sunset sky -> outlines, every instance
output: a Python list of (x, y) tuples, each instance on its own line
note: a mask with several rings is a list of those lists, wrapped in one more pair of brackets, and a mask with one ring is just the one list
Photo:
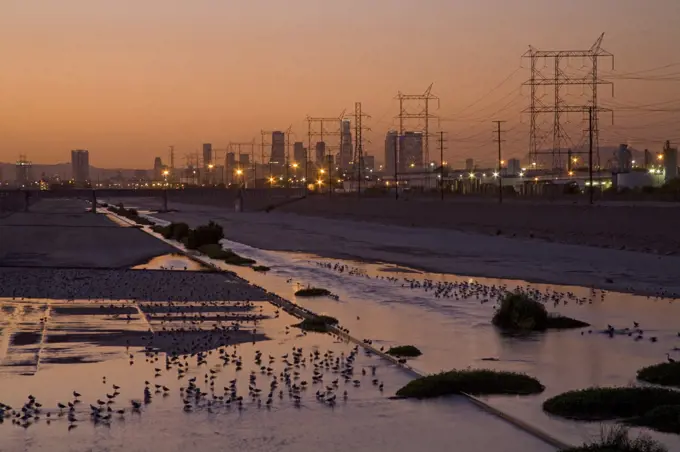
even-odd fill
[[(601, 32), (606, 32), (603, 47), (614, 54), (617, 74), (669, 67), (642, 73), (643, 77), (671, 74), (680, 79), (680, 59), (680, 1), (676, 0), (401, 0), (0, 0), (0, 161), (15, 161), (20, 153), (37, 163), (68, 162), (71, 149), (89, 149), (91, 165), (103, 167), (151, 167), (155, 155), (167, 160), (168, 145), (174, 145), (179, 159), (208, 141), (221, 150), (231, 141), (259, 140), (261, 129), (285, 129), (291, 124), (298, 140), (307, 142), (305, 116), (336, 116), (359, 100), (371, 116), (368, 150), (382, 160), (384, 133), (395, 124), (398, 105), (393, 99), (397, 92), (420, 93), (434, 81), (433, 92), (441, 98), (441, 129), (450, 133), (446, 159), (457, 161), (472, 156), (482, 161), (491, 159), (495, 151), (491, 133), (493, 119), (507, 120), (506, 154), (520, 156), (527, 153), (527, 117), (519, 114), (528, 104), (528, 89), (519, 89), (530, 73), (520, 58), (530, 44), (540, 49), (588, 49)], [(680, 141), (680, 81), (617, 80), (613, 101), (609, 89), (602, 88), (602, 102), (627, 109), (615, 114), (615, 127), (608, 118), (602, 120), (603, 144), (627, 142), (636, 147), (658, 147), (664, 139)], [(657, 112), (637, 108), (651, 103), (676, 112)]]

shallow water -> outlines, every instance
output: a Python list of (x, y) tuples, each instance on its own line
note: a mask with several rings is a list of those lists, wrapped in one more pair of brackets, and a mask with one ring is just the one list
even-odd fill
[(131, 268), (137, 270), (143, 269), (150, 270), (175, 270), (198, 271), (205, 271), (210, 269), (181, 254), (167, 254), (165, 255), (157, 256), (142, 264), (137, 265)]
[[(680, 346), (680, 303), (630, 294), (596, 291), (587, 288), (525, 283), (521, 281), (461, 277), (423, 272), (383, 263), (368, 263), (324, 258), (302, 254), (264, 251), (226, 240), (224, 246), (272, 268), (267, 274), (259, 274), (249, 269), (229, 268), (245, 278), (288, 299), (293, 299), (296, 288), (309, 285), (326, 288), (338, 296), (338, 300), (327, 297), (309, 299), (297, 298), (298, 303), (317, 312), (335, 316), (355, 336), (371, 339), (380, 346), (414, 344), (424, 352), (422, 356), (410, 362), (414, 367), (426, 372), (471, 367), (525, 372), (540, 379), (548, 388), (540, 397), (522, 398), (491, 397), (486, 399), (493, 405), (553, 434), (564, 441), (576, 444), (599, 435), (600, 424), (576, 423), (548, 417), (541, 410), (542, 401), (563, 391), (592, 386), (635, 384), (636, 371), (641, 367), (664, 361), (666, 353), (676, 353), (674, 347)], [(488, 290), (470, 290), (476, 284), (487, 287), (528, 288), (551, 294), (571, 292), (571, 298), (563, 297), (558, 305), (548, 304), (549, 310), (588, 322), (593, 326), (580, 330), (554, 331), (510, 338), (501, 334), (490, 324), (495, 304)], [(455, 284), (458, 299), (437, 297), (434, 290), (426, 290), (410, 281)], [(627, 334), (610, 337), (602, 332), (610, 324), (618, 329), (632, 328), (637, 321), (644, 332), (641, 340)], [(680, 450), (679, 436), (651, 432), (652, 436), (661, 440), (672, 450)]]
[[(296, 384), (310, 382), (313, 369), (311, 352), (318, 349), (321, 357), (332, 350), (335, 357), (351, 353), (354, 347), (325, 335), (315, 334), (302, 335), (298, 329), (289, 328), (296, 320), (265, 302), (262, 306), (266, 317), (257, 327), (269, 340), (226, 347), (227, 353), (243, 357), (243, 370), (237, 370), (232, 362), (224, 364), (216, 350), (206, 356), (206, 363), (200, 366), (196, 357), (186, 359), (190, 370), (182, 377), (176, 366), (166, 367), (164, 353), (146, 355), (140, 347), (130, 347), (129, 353), (135, 356), (134, 364), (129, 364), (127, 357), (107, 359), (97, 363), (45, 365), (32, 377), (0, 373), (0, 401), (19, 409), (31, 393), (43, 406), (39, 420), (17, 426), (8, 419), (0, 426), (0, 450), (61, 451), (105, 450), (110, 451), (181, 451), (196, 447), (206, 451), (236, 449), (257, 451), (342, 450), (452, 450), (452, 440), (457, 450), (476, 451), (494, 450), (523, 451), (543, 451), (552, 449), (507, 424), (482, 412), (463, 399), (454, 397), (431, 402), (391, 400), (387, 397), (410, 379), (406, 374), (386, 361), (357, 352), (354, 378), (360, 381), (359, 388), (340, 379), (337, 389), (332, 389), (339, 399), (334, 406), (317, 400), (314, 394), (340, 376), (329, 367), (322, 367), (324, 381), (301, 392), (301, 402), (297, 406), (286, 390), (280, 397), (275, 391), (271, 408), (267, 408), (264, 395), (261, 404), (246, 395), (250, 373), (254, 372), (257, 387), (267, 389), (272, 378), (281, 371), (294, 348), (302, 348), (306, 366), (293, 368), (300, 374)], [(120, 395), (113, 397), (112, 410), (124, 409), (124, 415), (113, 414), (110, 421), (92, 422), (89, 405), (112, 394), (114, 384), (120, 387)], [(213, 400), (209, 376), (214, 379), (214, 395), (222, 395), (232, 379), (237, 379), (238, 393), (244, 396), (242, 409)], [(192, 401), (191, 412), (184, 412), (181, 387), (186, 387), (191, 377), (196, 377), (196, 385), (208, 395), (200, 402)], [(56, 405), (73, 400), (72, 391), (78, 391), (82, 403), (76, 405), (74, 422), (69, 422)], [(145, 379), (149, 381), (152, 394), (151, 403), (143, 406), (140, 413), (132, 413), (130, 399), (142, 399)], [(273, 367), (272, 375), (263, 374), (254, 359), (257, 349), (262, 351), (264, 365)], [(370, 381), (375, 378), (384, 384), (384, 392)], [(156, 393), (154, 385), (167, 386), (168, 390)], [(342, 400), (344, 391), (348, 392), (347, 400)], [(377, 368), (374, 377), (370, 366)]]

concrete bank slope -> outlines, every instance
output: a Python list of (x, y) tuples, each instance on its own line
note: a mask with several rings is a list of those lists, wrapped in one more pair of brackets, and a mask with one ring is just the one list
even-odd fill
[[(380, 223), (312, 217), (274, 211), (270, 213), (235, 213), (231, 210), (175, 203), (176, 212), (156, 215), (165, 220), (186, 222), (193, 226), (215, 220), (223, 225), (228, 239), (262, 249), (313, 253), (324, 256), (395, 263), (435, 272), (484, 277), (512, 279), (568, 285), (575, 285), (642, 294), (680, 296), (680, 281), (677, 277), (677, 270), (680, 266), (680, 257), (546, 242), (542, 241), (477, 234), (453, 230), (387, 225)], [(144, 208), (142, 199), (135, 205)]]
[(609, 202), (592, 206), (577, 203), (518, 200), (507, 199), (500, 205), (494, 199), (448, 199), (443, 202), (438, 199), (424, 198), (415, 198), (396, 200), (392, 197), (370, 198), (357, 199), (356, 195), (342, 195), (330, 199), (326, 196), (311, 196), (303, 201), (279, 207), (278, 212), (333, 219), (354, 220), (410, 227), (420, 227), (455, 230), (510, 237), (519, 237), (536, 241), (547, 241), (604, 248), (633, 250), (658, 254), (680, 254), (680, 242), (676, 225), (680, 224), (680, 203), (639, 203)]
[(87, 204), (77, 200), (48, 199), (42, 200), (31, 207), (29, 212), (17, 212), (10, 216), (0, 219), (0, 267), (24, 266), (29, 267), (125, 268), (129, 267), (161, 254), (172, 252), (172, 248), (156, 240), (150, 240), (147, 235), (137, 229), (120, 227), (105, 216), (86, 212)]

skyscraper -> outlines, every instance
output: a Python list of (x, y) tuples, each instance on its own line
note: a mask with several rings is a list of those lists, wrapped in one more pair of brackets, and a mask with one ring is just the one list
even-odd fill
[(362, 171), (373, 171), (375, 168), (375, 157), (371, 155), (364, 155), (363, 158), (363, 166)]
[(423, 163), (423, 134), (420, 132), (406, 131), (400, 139), (399, 154), (399, 172), (404, 171), (418, 169), (422, 169)]
[(316, 143), (316, 157), (315, 161), (317, 166), (322, 167), (320, 166), (325, 166), (326, 161), (325, 157), (326, 151), (326, 147), (325, 142), (321, 141), (320, 141)]
[(286, 140), (285, 133), (280, 131), (273, 131), (272, 134), (272, 140), (270, 158), (270, 164), (285, 165), (285, 152)]
[(86, 183), (89, 179), (89, 150), (72, 150), (71, 153), (72, 175), (73, 178), (76, 183)]
[(340, 157), (339, 161), (339, 165), (340, 169), (345, 170), (350, 169), (353, 160), (352, 158), (353, 151), (352, 145), (351, 122), (347, 119), (342, 120), (341, 141)]
[(204, 168), (206, 168), (210, 165), (214, 163), (213, 161), (212, 154), (212, 144), (210, 143), (204, 143), (203, 146), (203, 164)]
[(397, 131), (391, 130), (387, 132), (385, 140), (385, 166), (384, 170), (386, 174), (392, 175), (394, 174), (396, 162), (395, 163), (397, 138), (398, 134)]
[(161, 157), (156, 157), (154, 161), (153, 176), (153, 180), (156, 181), (161, 181), (162, 177), (163, 165)]
[(305, 148), (303, 142), (294, 142), (294, 150), (293, 163), (297, 163), (299, 167), (304, 167), (307, 157), (306, 155), (307, 153)]

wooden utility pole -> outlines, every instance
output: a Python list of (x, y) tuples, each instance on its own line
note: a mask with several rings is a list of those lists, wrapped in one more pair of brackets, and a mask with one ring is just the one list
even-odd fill
[(499, 203), (502, 203), (503, 199), (502, 174), (502, 142), (501, 133), (502, 135), (501, 124), (506, 121), (503, 121), (498, 120), (493, 122), (496, 124), (496, 132), (497, 136), (495, 140), (498, 144), (498, 195)]

